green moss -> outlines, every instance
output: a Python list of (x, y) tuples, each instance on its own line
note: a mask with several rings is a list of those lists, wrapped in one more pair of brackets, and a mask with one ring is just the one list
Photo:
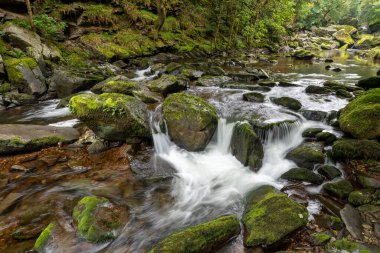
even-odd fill
[(288, 97), (283, 97), (279, 98), (271, 98), (271, 101), (276, 104), (287, 108), (291, 110), (298, 111), (300, 108), (301, 110), (302, 105), (298, 100)]
[(84, 15), (89, 19), (87, 20), (95, 24), (102, 23), (112, 23), (113, 21), (113, 10), (112, 6), (107, 5), (103, 4), (85, 3), (81, 3), (80, 6), (84, 7), (84, 11), (83, 15)]
[(10, 83), (7, 82), (0, 85), (0, 94), (2, 94), (10, 91), (12, 87)]
[(282, 175), (281, 178), (284, 179), (292, 181), (296, 181), (307, 182), (315, 184), (321, 184), (323, 181), (323, 179), (312, 171), (308, 169), (300, 168), (293, 168)]
[(314, 233), (312, 234), (311, 235), (312, 239), (318, 244), (322, 244), (328, 242), (330, 240), (331, 236), (325, 233)]
[(370, 253), (371, 251), (366, 249), (359, 244), (348, 240), (344, 238), (345, 239), (335, 241), (328, 244), (327, 247), (328, 252), (335, 253), (336, 253), (344, 251), (350, 253), (355, 253), (353, 252), (362, 253)]
[(56, 223), (50, 223), (43, 231), (37, 239), (34, 245), (34, 250), (36, 250), (38, 252), (42, 252), (43, 248), (46, 244), (50, 237), (51, 237), (52, 231), (56, 225), (54, 224)]
[(355, 206), (360, 206), (365, 204), (369, 204), (372, 200), (372, 192), (363, 190), (361, 191), (355, 191), (351, 192), (348, 198), (349, 203), (350, 203)]
[(325, 184), (323, 185), (323, 189), (329, 192), (335, 196), (341, 198), (341, 199), (346, 198), (347, 198), (352, 191), (353, 191), (353, 187), (351, 183), (347, 180), (339, 180), (334, 182)]
[(61, 136), (49, 136), (47, 137), (31, 139), (27, 144), (27, 146), (29, 146), (32, 148), (36, 147), (40, 148), (53, 146), (60, 142), (65, 140), (65, 138)]
[(312, 143), (306, 143), (302, 144), (289, 152), (286, 156), (286, 158), (291, 160), (295, 162), (299, 167), (313, 169), (315, 164), (323, 164), (325, 159), (325, 156), (323, 152), (323, 149), (319, 143), (315, 143), (311, 142)]
[(373, 159), (375, 160), (380, 159), (380, 143), (376, 141), (365, 140), (345, 139), (340, 139), (333, 144), (332, 149), (333, 157), (337, 160), (353, 159), (360, 160), (364, 160)]
[(102, 89), (102, 92), (107, 93), (119, 93), (121, 94), (132, 95), (134, 91), (139, 89), (139, 87), (136, 82), (124, 81), (121, 80), (117, 81), (111, 81), (104, 85)]
[(162, 31), (169, 32), (176, 31), (180, 29), (179, 24), (176, 18), (171, 16), (170, 16), (165, 19), (165, 22), (162, 28)]
[(188, 228), (172, 234), (152, 248), (148, 253), (201, 253), (212, 252), (220, 247), (232, 238), (236, 236), (240, 233), (240, 227), (239, 220), (233, 216), (224, 216), (212, 221)]
[(18, 59), (15, 58), (5, 57), (4, 60), (5, 67), (7, 72), (8, 78), (11, 83), (18, 83), (22, 80), (23, 76), (22, 71), (21, 73), (20, 68), (22, 65), (31, 69), (32, 70), (37, 67), (37, 65), (36, 61), (32, 58), (27, 57), (23, 57)]

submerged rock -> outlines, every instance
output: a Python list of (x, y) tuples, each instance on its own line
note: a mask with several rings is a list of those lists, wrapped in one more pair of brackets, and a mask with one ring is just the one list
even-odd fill
[(309, 169), (301, 168), (295, 168), (291, 169), (282, 175), (281, 178), (284, 179), (291, 181), (297, 181), (306, 182), (319, 185), (320, 184), (323, 182), (323, 179), (318, 175), (313, 172)]
[(261, 194), (251, 194), (249, 197), (246, 211), (243, 217), (243, 222), (246, 229), (246, 233), (244, 239), (244, 244), (249, 247), (252, 247), (262, 245), (270, 245), (279, 241), (290, 233), (306, 225), (308, 218), (308, 212), (306, 208), (291, 199), (286, 194), (278, 193), (272, 188), (266, 187), (262, 187), (257, 190)]
[(366, 160), (370, 159), (379, 160), (380, 158), (380, 143), (376, 141), (365, 140), (345, 139), (340, 139), (334, 143), (332, 147), (332, 154), (334, 159), (339, 160), (343, 160), (347, 159), (352, 160), (352, 159), (357, 160)]
[(298, 100), (288, 97), (282, 97), (280, 98), (271, 98), (271, 101), (276, 104), (287, 108), (291, 110), (297, 111), (301, 109), (302, 105)]
[(123, 141), (132, 142), (138, 139), (150, 138), (151, 134), (148, 119), (148, 112), (145, 104), (136, 98), (122, 94), (110, 93), (105, 93), (100, 95), (92, 94), (83, 94), (75, 96), (71, 99), (69, 105), (70, 111), (87, 125), (90, 129), (94, 131), (96, 135), (106, 140), (115, 141)]
[(324, 163), (325, 159), (325, 156), (323, 152), (323, 145), (320, 143), (312, 142), (308, 142), (310, 143), (304, 143), (289, 152), (286, 156), (287, 159), (291, 160), (296, 163), (299, 167), (313, 169), (314, 165)]
[(359, 79), (357, 86), (358, 86), (367, 90), (369, 89), (380, 88), (380, 76), (377, 76), (368, 78), (360, 80)]
[(202, 253), (213, 252), (235, 237), (239, 235), (240, 231), (240, 224), (238, 219), (233, 216), (223, 216), (219, 218), (206, 223), (187, 228), (172, 234), (154, 246), (148, 253), (170, 253), (174, 252), (179, 253)]
[(173, 93), (179, 92), (187, 89), (187, 86), (180, 82), (176, 76), (170, 75), (164, 75), (158, 79), (149, 82), (147, 86), (148, 86), (149, 90), (160, 93), (165, 97), (170, 94)]
[(0, 127), (0, 155), (21, 152), (29, 152), (53, 146), (55, 146), (59, 143), (69, 143), (73, 142), (79, 138), (79, 133), (76, 129), (68, 127), (59, 127), (36, 125), (7, 124), (6, 124), (2, 124)]
[(352, 191), (353, 191), (353, 187), (351, 183), (347, 180), (342, 180), (344, 179), (329, 183), (323, 185), (323, 189), (327, 191), (333, 195), (339, 198), (344, 199), (342, 198), (347, 198)]
[(163, 116), (167, 124), (170, 137), (180, 147), (190, 151), (201, 151), (205, 148), (211, 139), (216, 129), (218, 119), (215, 107), (198, 97), (183, 93), (178, 93), (170, 95), (166, 98), (163, 104)]
[(245, 166), (249, 166), (251, 170), (255, 171), (259, 170), (262, 164), (262, 160), (264, 155), (263, 147), (261, 143), (260, 139), (256, 134), (253, 128), (249, 123), (245, 122), (246, 123), (237, 123), (234, 129), (231, 141), (231, 150), (233, 155)]
[(122, 226), (125, 218), (120, 208), (118, 208), (111, 203), (108, 199), (102, 197), (92, 196), (87, 196), (80, 200), (74, 208), (73, 213), (74, 222), (75, 221), (79, 232), (81, 236), (92, 242), (98, 243), (108, 241), (116, 238), (115, 230)]
[(368, 91), (362, 95), (350, 102), (341, 112), (339, 120), (340, 128), (344, 131), (359, 139), (374, 139), (380, 137), (380, 88), (376, 88)]

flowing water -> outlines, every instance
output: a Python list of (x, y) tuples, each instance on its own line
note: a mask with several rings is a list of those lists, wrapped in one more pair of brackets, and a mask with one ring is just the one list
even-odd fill
[[(131, 157), (131, 168), (139, 177), (144, 178), (137, 167), (145, 168), (151, 172), (156, 172), (160, 175), (165, 174), (167, 166), (174, 172), (167, 175), (166, 179), (147, 185), (139, 183), (128, 184), (124, 178), (127, 172), (119, 171), (105, 179), (96, 181), (86, 177), (86, 166), (80, 166), (72, 172), (60, 175), (64, 180), (39, 185), (34, 183), (33, 189), (12, 186), (24, 194), (20, 206), (29, 207), (34, 201), (63, 200), (72, 204), (62, 210), (68, 210), (81, 196), (96, 194), (110, 198), (113, 202), (126, 204), (129, 208), (130, 217), (117, 239), (110, 243), (96, 246), (77, 239), (70, 224), (70, 214), (66, 211), (58, 218), (62, 224), (66, 224), (67, 229), (56, 244), (50, 245), (47, 252), (145, 252), (156, 242), (172, 232), (184, 227), (212, 219), (224, 214), (234, 214), (240, 217), (243, 213), (245, 201), (244, 196), (250, 191), (264, 184), (270, 184), (281, 190), (288, 183), (278, 179), (282, 174), (296, 165), (292, 161), (285, 159), (287, 152), (303, 142), (302, 131), (310, 127), (321, 127), (340, 136), (341, 133), (326, 123), (306, 120), (301, 114), (289, 111), (271, 103), (270, 97), (290, 96), (299, 100), (303, 104), (303, 109), (327, 112), (337, 111), (347, 104), (348, 100), (331, 96), (307, 95), (304, 91), (305, 87), (311, 84), (321, 86), (325, 80), (336, 80), (353, 85), (361, 78), (375, 75), (377, 67), (358, 61), (353, 54), (344, 57), (333, 55), (335, 60), (334, 66), (340, 66), (344, 71), (337, 73), (325, 70), (325, 63), (309, 64), (301, 61), (297, 62), (287, 58), (280, 58), (277, 65), (257, 63), (257, 67), (266, 69), (274, 80), (288, 81), (298, 85), (294, 87), (274, 87), (268, 92), (263, 92), (266, 96), (264, 103), (242, 102), (242, 96), (247, 90), (224, 89), (212, 87), (192, 87), (188, 92), (204, 97), (217, 108), (220, 118), (214, 138), (204, 152), (188, 152), (176, 146), (153, 118), (152, 127), (154, 150), (148, 147), (144, 149), (142, 154)], [(230, 152), (230, 143), (233, 129), (237, 119), (249, 119), (252, 115), (259, 116), (262, 122), (269, 123), (290, 120), (291, 124), (280, 124), (270, 130), (258, 132), (264, 147), (263, 167), (256, 173), (241, 164)], [(41, 103), (32, 108), (13, 108), (1, 116), (0, 123), (20, 123), (51, 124), (59, 126), (72, 126), (79, 122), (71, 117), (67, 108), (55, 109), (58, 101), (54, 100)], [(245, 252), (241, 236), (219, 252)], [(306, 196), (311, 214), (317, 214), (320, 209), (319, 202)], [(16, 208), (7, 216), (11, 220), (0, 219), (0, 229), (5, 227), (21, 211)], [(135, 80), (142, 81), (154, 78), (145, 76), (152, 71), (148, 68), (137, 72)], [(305, 191), (311, 194), (317, 193), (321, 187), (305, 186)], [(9, 188), (2, 191), (3, 195), (13, 190)]]

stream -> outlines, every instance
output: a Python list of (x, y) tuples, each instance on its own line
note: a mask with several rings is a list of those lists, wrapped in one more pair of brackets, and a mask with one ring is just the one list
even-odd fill
[[(191, 87), (188, 92), (206, 99), (216, 107), (220, 118), (215, 135), (204, 152), (188, 152), (172, 143), (166, 131), (162, 131), (152, 115), (152, 130), (154, 147), (145, 147), (134, 155), (129, 155), (130, 165), (133, 175), (124, 168), (115, 170), (104, 167), (106, 174), (101, 180), (97, 179), (102, 170), (96, 174), (96, 166), (91, 168), (85, 167), (88, 159), (107, 159), (107, 157), (87, 158), (81, 165), (82, 157), (78, 152), (77, 169), (60, 171), (52, 175), (41, 174), (29, 175), (0, 190), (0, 197), (13, 192), (22, 193), (16, 206), (5, 215), (0, 217), (0, 231), (20, 223), (20, 218), (26, 210), (35, 210), (37, 205), (46, 205), (47, 211), (42, 211), (31, 220), (37, 224), (40, 217), (47, 213), (56, 215), (61, 224), (66, 224), (67, 230), (62, 234), (58, 245), (48, 245), (48, 252), (146, 252), (155, 243), (176, 230), (210, 220), (225, 214), (243, 215), (246, 194), (262, 185), (272, 185), (279, 189), (288, 186), (289, 182), (279, 179), (281, 175), (290, 169), (296, 167), (295, 163), (285, 158), (286, 153), (303, 142), (302, 131), (312, 127), (321, 127), (338, 136), (343, 136), (341, 132), (324, 121), (313, 121), (306, 119), (303, 113), (290, 111), (271, 102), (270, 97), (279, 97), (288, 96), (299, 100), (303, 106), (302, 110), (313, 110), (329, 113), (338, 111), (348, 103), (347, 99), (339, 98), (334, 95), (310, 95), (303, 92), (308, 85), (321, 86), (327, 79), (353, 85), (361, 78), (375, 76), (380, 64), (368, 64), (356, 57), (356, 52), (327, 51), (323, 56), (334, 60), (330, 65), (341, 68), (341, 72), (326, 71), (324, 61), (312, 63), (281, 57), (276, 64), (261, 62), (254, 63), (255, 67), (266, 69), (272, 81), (292, 82), (295, 87), (284, 87), (276, 86), (267, 92), (262, 92), (265, 96), (264, 103), (243, 102), (242, 97), (248, 90), (211, 87)], [(130, 215), (128, 222), (123, 228), (116, 240), (106, 244), (94, 245), (72, 236), (70, 216), (69, 211), (79, 198), (91, 194), (96, 194), (107, 197), (116, 203), (128, 206)], [(233, 129), (237, 119), (249, 119), (253, 116), (260, 118), (263, 124), (278, 122), (292, 122), (277, 125), (273, 129), (257, 133), (263, 142), (264, 150), (263, 167), (256, 173), (243, 165), (230, 153), (230, 145)], [(33, 106), (11, 108), (1, 115), (0, 123), (41, 124), (59, 126), (77, 126), (82, 124), (70, 115), (68, 108), (55, 109), (60, 100), (48, 100)], [(297, 188), (290, 188), (285, 191), (290, 195), (294, 194), (306, 202), (313, 221), (322, 208), (317, 199), (313, 197), (322, 187), (304, 184)], [(243, 245), (242, 235), (217, 252), (247, 252)], [(34, 240), (23, 242), (12, 241), (13, 246), (9, 245), (1, 248), (4, 253), (33, 244)], [(145, 76), (151, 69), (137, 71), (136, 81), (143, 81), (154, 77)], [(165, 179), (148, 184), (144, 183), (144, 178), (165, 175)], [(326, 158), (325, 164), (332, 164), (330, 160)], [(114, 167), (121, 164), (119, 159)]]

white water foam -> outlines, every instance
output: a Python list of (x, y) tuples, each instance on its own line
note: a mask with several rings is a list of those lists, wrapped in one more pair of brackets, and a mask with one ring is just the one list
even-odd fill
[(157, 71), (151, 75), (147, 75), (147, 74), (152, 72), (151, 67), (146, 68), (148, 69), (138, 70), (136, 72), (136, 77), (131, 80), (136, 81), (145, 81), (154, 79), (157, 76), (158, 72), (159, 71)]

